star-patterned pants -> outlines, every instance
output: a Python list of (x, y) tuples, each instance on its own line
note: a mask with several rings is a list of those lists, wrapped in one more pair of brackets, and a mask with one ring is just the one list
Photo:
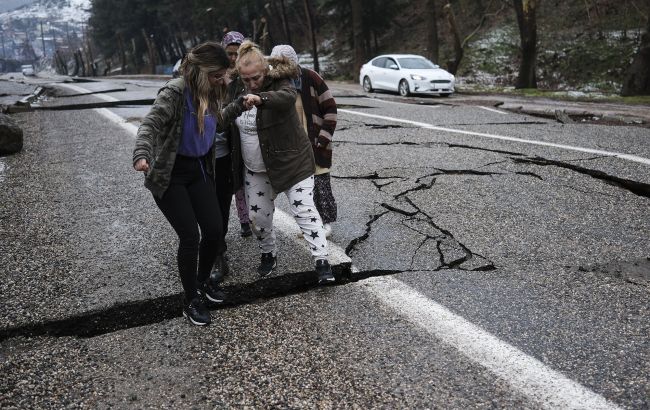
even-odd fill
[[(273, 227), (273, 217), (275, 209), (274, 202), (277, 195), (272, 188), (267, 174), (262, 172), (255, 173), (249, 170), (245, 170), (245, 179), (246, 201), (249, 206), (249, 217), (257, 229), (259, 245), (262, 253), (271, 253), (276, 256), (276, 237)], [(301, 230), (310, 247), (314, 260), (327, 259), (328, 253), (327, 241), (321, 218), (314, 204), (313, 196), (314, 184), (314, 176), (312, 175), (296, 184), (284, 192), (290, 204), (290, 210)]]

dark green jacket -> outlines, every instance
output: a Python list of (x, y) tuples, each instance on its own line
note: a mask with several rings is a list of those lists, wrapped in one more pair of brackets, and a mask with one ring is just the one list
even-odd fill
[[(150, 168), (145, 177), (144, 185), (158, 198), (162, 198), (169, 185), (182, 133), (183, 115), (185, 111), (185, 100), (183, 93), (185, 87), (184, 78), (178, 78), (169, 81), (160, 89), (150, 112), (146, 115), (138, 129), (133, 157), (133, 165), (142, 157), (148, 161)], [(232, 104), (221, 111), (225, 121), (229, 121), (241, 114), (241, 109), (236, 104)], [(208, 154), (208, 160), (206, 166), (207, 173), (214, 178), (215, 149), (211, 148)]]
[[(259, 94), (263, 103), (257, 107), (257, 130), (262, 156), (271, 185), (276, 193), (287, 191), (292, 186), (314, 174), (315, 166), (313, 150), (304, 130), (299, 121), (295, 107), (295, 103), (297, 92), (293, 84), (287, 79), (293, 76), (298, 66), (286, 59), (281, 65), (277, 65), (267, 74)], [(234, 171), (235, 187), (241, 186), (244, 167), (241, 155), (241, 144), (239, 131), (233, 120), (229, 127)], [(246, 94), (243, 84), (238, 77), (230, 85), (229, 90), (232, 100)]]

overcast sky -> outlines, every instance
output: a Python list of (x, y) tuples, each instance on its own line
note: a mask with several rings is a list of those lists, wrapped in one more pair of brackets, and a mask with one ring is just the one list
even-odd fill
[(0, 0), (0, 13), (12, 10), (26, 4), (32, 3), (36, 0)]

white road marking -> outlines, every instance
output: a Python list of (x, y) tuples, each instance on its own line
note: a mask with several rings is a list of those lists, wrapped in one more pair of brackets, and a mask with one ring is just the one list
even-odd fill
[(507, 115), (508, 113), (495, 109), (489, 107), (483, 106), (479, 106), (477, 107), (488, 111), (493, 112), (504, 115)]
[[(515, 389), (545, 407), (552, 408), (591, 409), (620, 409), (617, 405), (609, 401), (517, 349), (416, 291), (400, 281), (389, 277), (373, 277), (354, 285), (373, 295), (383, 304), (397, 311), (410, 321), (458, 350), (472, 361), (479, 364), (503, 379)], [(298, 236), (300, 230), (293, 217), (281, 210), (277, 209), (274, 216), (274, 225), (281, 231), (287, 234), (308, 251), (307, 241)], [(352, 263), (344, 250), (333, 242), (328, 241), (330, 264)], [(124, 121), (121, 117), (106, 109), (95, 110), (111, 121), (123, 127), (134, 138), (138, 128)], [(352, 264), (351, 272), (358, 272), (357, 268)]]
[(117, 124), (126, 130), (134, 137), (136, 136), (138, 128), (137, 126), (133, 124), (126, 121), (125, 119), (106, 108), (99, 108), (93, 110), (95, 111)]
[(378, 301), (394, 310), (411, 322), (454, 348), (474, 362), (479, 364), (510, 384), (513, 388), (544, 407), (558, 409), (619, 409), (620, 407), (545, 365), (541, 362), (505, 342), (423, 295), (402, 282), (391, 277), (372, 277), (354, 285), (376, 297)]
[[(137, 133), (138, 127), (133, 124), (127, 122), (125, 119), (106, 108), (97, 108), (93, 110), (98, 113), (125, 129), (133, 137), (135, 137)], [(57, 84), (68, 88), (79, 93), (88, 93), (92, 91), (74, 85), (66, 84)], [(101, 94), (92, 94), (92, 96), (111, 102), (119, 101), (120, 100), (109, 95)]]
[[(619, 158), (625, 160), (650, 165), (650, 159), (630, 154), (621, 153), (587, 148), (562, 144), (558, 144), (540, 141), (523, 139), (519, 138), (461, 130), (435, 126), (431, 124), (392, 117), (378, 115), (343, 109), (339, 109), (338, 112), (344, 112), (349, 114), (381, 119), (389, 121), (405, 123), (421, 127), (422, 128), (436, 130), (446, 132), (490, 138), (495, 139), (556, 148)], [(91, 92), (90, 91), (78, 86), (67, 84), (58, 84), (81, 93)], [(93, 95), (106, 101), (117, 101), (119, 100), (109, 95), (101, 94), (93, 94)], [(107, 113), (114, 114), (107, 109), (96, 109), (94, 110), (107, 117)], [(403, 104), (405, 103), (390, 102), (396, 104)], [(120, 126), (125, 126), (121, 123)], [(376, 101), (383, 101), (378, 99)]]
[(575, 146), (545, 142), (541, 141), (524, 139), (493, 134), (482, 133), (470, 131), (448, 128), (435, 126), (431, 124), (398, 118), (379, 115), (344, 109), (338, 109), (338, 112), (384, 120), (388, 121), (408, 124), (417, 126), (426, 129), (430, 129), (445, 132), (465, 135), (476, 136), (494, 139), (556, 148), (593, 154), (613, 157), (639, 163), (646, 165), (650, 165), (650, 159), (630, 154), (600, 150)]
[(411, 106), (415, 106), (420, 107), (424, 106), (432, 108), (437, 108), (441, 106), (439, 105), (433, 105), (417, 104), (400, 102), (384, 100), (378, 98), (366, 97), (364, 97), (373, 101), (389, 104), (406, 105)]
[[(59, 83), (56, 85), (60, 86), (65, 87), (82, 94), (88, 93), (92, 93), (92, 91), (75, 85), (63, 83)], [(88, 94), (101, 99), (109, 102), (113, 102), (118, 101), (120, 100), (116, 98), (109, 95), (98, 93), (94, 93), (96, 94)]]

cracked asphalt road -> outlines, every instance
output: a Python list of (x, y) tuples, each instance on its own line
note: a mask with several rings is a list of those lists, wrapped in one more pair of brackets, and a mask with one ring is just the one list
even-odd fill
[[(336, 266), (337, 287), (316, 288), (309, 259), (292, 230), (280, 234), (280, 271), (270, 279), (258, 280), (254, 273), (259, 251), (253, 240), (239, 238), (234, 211), (228, 240), (233, 275), (227, 279), (228, 302), (213, 309), (214, 324), (206, 329), (191, 328), (179, 314), (180, 285), (175, 274), (175, 238), (130, 165), (133, 135), (95, 110), (79, 108), (99, 102), (147, 100), (154, 97), (158, 81), (115, 80), (76, 85), (106, 96), (102, 99), (54, 84), (39, 102), (42, 107), (76, 104), (68, 109), (13, 114), (25, 131), (25, 150), (17, 156), (0, 158), (0, 258), (3, 278), (0, 284), (0, 404), (4, 407), (69, 407), (208, 408), (220, 407), (361, 408), (538, 408), (551, 406), (503, 375), (497, 376), (461, 349), (429, 333), (367, 291), (372, 279), (394, 278), (529, 356), (621, 408), (650, 408), (650, 313), (647, 301), (650, 293), (650, 198), (648, 165), (611, 156), (482, 137), (483, 133), (650, 158), (649, 129), (638, 127), (565, 124), (515, 113), (501, 114), (464, 104), (423, 106), (380, 101), (334, 89), (341, 111), (335, 139), (332, 184), (340, 209), (331, 242), (345, 251), (354, 264)], [(148, 109), (146, 105), (109, 108), (135, 126)], [(396, 122), (391, 117), (466, 132), (461, 134)], [(371, 113), (382, 118), (369, 118), (357, 113)]]

